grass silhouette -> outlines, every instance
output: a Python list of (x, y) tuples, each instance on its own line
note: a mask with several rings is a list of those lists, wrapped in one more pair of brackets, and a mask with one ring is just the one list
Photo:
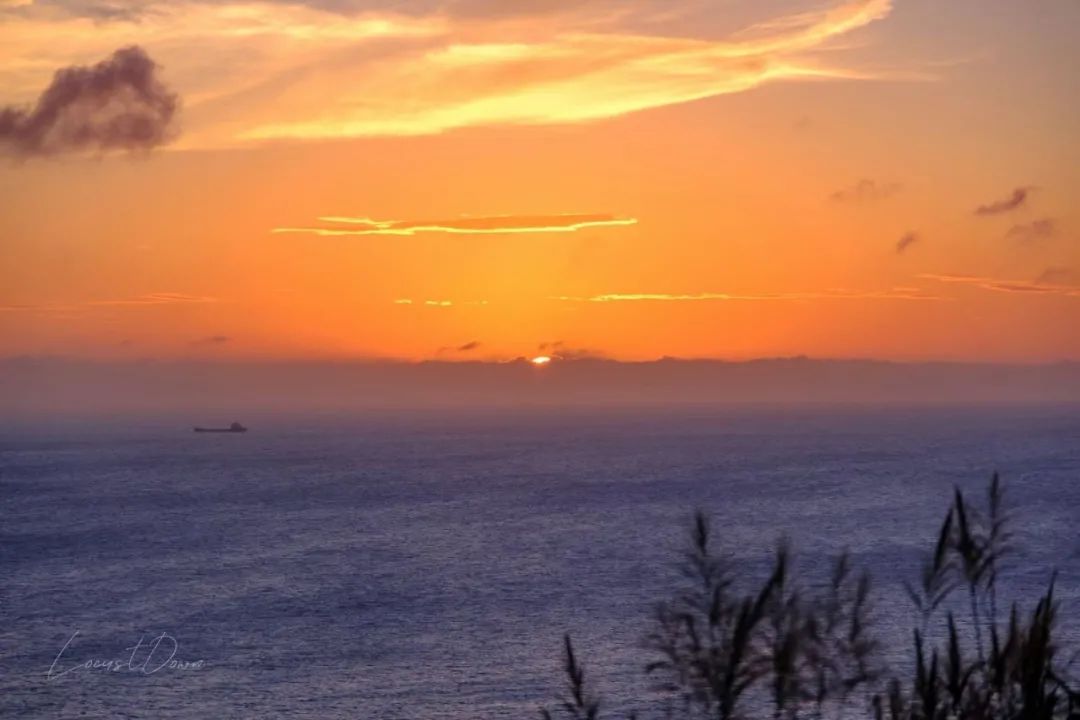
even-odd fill
[[(649, 711), (663, 718), (774, 719), (872, 718), (879, 720), (1080, 720), (1080, 693), (1068, 675), (1072, 661), (1064, 658), (1055, 637), (1059, 609), (1054, 595), (1055, 573), (1027, 616), (1014, 599), (1005, 617), (999, 616), (1000, 573), (1011, 550), (1011, 518), (1005, 507), (1003, 484), (996, 472), (990, 481), (983, 507), (976, 506), (957, 488), (916, 581), (903, 586), (919, 614), (919, 626), (912, 628), (909, 660), (897, 669), (883, 665), (871, 615), (872, 586), (868, 573), (854, 571), (846, 552), (835, 559), (823, 590), (794, 575), (789, 542), (780, 541), (768, 573), (750, 592), (735, 589), (739, 569), (733, 559), (717, 550), (707, 515), (697, 512), (678, 567), (682, 581), (658, 607), (645, 635), (645, 646), (653, 659), (643, 668), (652, 681)], [(568, 634), (564, 639), (564, 669), (569, 691), (555, 711), (541, 709), (543, 719), (600, 720), (602, 705), (587, 685), (585, 672)], [(958, 623), (957, 608), (969, 617)]]

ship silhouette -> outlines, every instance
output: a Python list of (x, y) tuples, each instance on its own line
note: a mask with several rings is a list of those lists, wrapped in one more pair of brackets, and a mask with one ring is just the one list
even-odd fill
[(193, 431), (197, 433), (242, 433), (247, 432), (247, 428), (238, 422), (234, 422), (225, 428), (216, 428), (194, 427)]

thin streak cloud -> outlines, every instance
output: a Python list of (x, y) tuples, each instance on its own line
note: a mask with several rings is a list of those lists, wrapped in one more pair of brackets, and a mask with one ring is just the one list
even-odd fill
[(201, 303), (209, 303), (218, 302), (216, 297), (196, 296), (179, 293), (171, 293), (165, 292), (147, 294), (133, 298), (110, 300), (92, 301), (85, 304), (93, 306), (125, 306), (182, 304)]
[(916, 288), (897, 287), (884, 290), (872, 290), (868, 291), (839, 289), (814, 292), (747, 294), (715, 293), (711, 292), (686, 294), (648, 293), (616, 293), (587, 296), (555, 296), (548, 299), (559, 301), (585, 303), (654, 302), (750, 301), (788, 301), (811, 300), (855, 299), (942, 300), (946, 298), (928, 294)]
[(213, 297), (189, 295), (181, 293), (159, 292), (128, 298), (96, 300), (74, 303), (28, 304), (10, 304), (0, 305), (0, 311), (65, 312), (71, 312), (94, 308), (111, 307), (130, 307), (199, 304), (219, 302), (218, 298)]
[(394, 305), (409, 306), (434, 307), (443, 308), (452, 307), (456, 305), (473, 306), (489, 305), (487, 300), (478, 300), (456, 301), (445, 299), (423, 299), (399, 298), (392, 301)]
[(918, 277), (940, 282), (967, 285), (994, 292), (1036, 295), (1054, 295), (1072, 297), (1080, 297), (1080, 286), (1049, 283), (1045, 282), (1002, 279), (982, 276), (942, 274), (923, 274)]
[(335, 227), (282, 227), (273, 229), (272, 233), (297, 233), (331, 237), (338, 236), (363, 236), (374, 235), (411, 236), (422, 233), (468, 234), (494, 234), (568, 233), (590, 228), (629, 226), (639, 222), (634, 218), (623, 218), (602, 214), (582, 214), (578, 215), (467, 217), (450, 220), (432, 221), (383, 221), (371, 219), (334, 216), (319, 217), (320, 222), (338, 225)]

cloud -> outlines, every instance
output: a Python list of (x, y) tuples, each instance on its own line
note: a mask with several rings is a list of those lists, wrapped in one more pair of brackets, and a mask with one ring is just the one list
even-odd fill
[(1011, 280), (980, 276), (941, 274), (923, 274), (918, 277), (945, 283), (950, 283), (970, 285), (988, 291), (1034, 295), (1057, 295), (1074, 297), (1080, 297), (1080, 286), (1074, 285), (1047, 283), (1039, 280), (1033, 281)]
[(426, 221), (384, 221), (362, 218), (331, 216), (318, 218), (325, 223), (336, 224), (336, 227), (289, 227), (273, 228), (272, 233), (300, 233), (324, 236), (355, 236), (378, 235), (412, 236), (421, 233), (475, 234), (552, 233), (574, 232), (585, 228), (627, 226), (636, 224), (637, 220), (633, 218), (621, 218), (604, 214), (580, 214), (574, 215), (466, 217), (450, 220)]
[(570, 345), (564, 341), (560, 340), (551, 342), (543, 342), (538, 345), (538, 352), (563, 360), (605, 359), (608, 357), (602, 352), (586, 348), (576, 347)]
[(157, 64), (139, 47), (133, 46), (115, 51), (109, 58), (91, 66), (72, 66), (57, 71), (51, 82), (32, 107), (0, 107), (0, 148), (16, 156), (42, 156), (62, 153), (148, 150), (168, 142), (175, 134), (173, 123), (180, 101), (157, 77)]
[(870, 203), (886, 199), (894, 195), (903, 188), (899, 183), (891, 182), (880, 182), (870, 179), (861, 179), (851, 187), (838, 190), (830, 195), (830, 199), (836, 202), (858, 204)]
[(1018, 208), (1025, 204), (1031, 191), (1035, 189), (1033, 186), (1024, 186), (1014, 189), (1011, 195), (1007, 198), (980, 205), (974, 210), (974, 214), (982, 216), (995, 215), (1009, 212)]
[(160, 293), (152, 293), (132, 298), (108, 300), (92, 301), (85, 304), (93, 306), (156, 305), (202, 303), (210, 303), (217, 302), (217, 298), (202, 296), (196, 296), (179, 293), (162, 292)]
[(1066, 284), (1076, 279), (1077, 275), (1073, 269), (1068, 267), (1048, 267), (1033, 281), (1037, 284)]
[(1024, 243), (1047, 239), (1056, 235), (1057, 223), (1053, 218), (1043, 218), (1032, 222), (1014, 225), (1005, 233), (1005, 239)]
[(447, 353), (468, 353), (478, 349), (483, 345), (478, 341), (470, 341), (457, 346), (444, 346), (437, 349), (437, 354), (441, 355)]
[[(494, 19), (524, 17), (536, 18), (558, 14), (580, 14), (583, 9), (600, 16), (626, 12), (627, 0), (512, 0), (410, 0), (284, 0), (268, 0), (266, 4), (297, 5), (337, 13), (345, 18), (356, 13), (392, 10), (413, 15), (427, 15), (436, 14), (464, 18)], [(148, 17), (159, 3), (154, 0), (36, 0), (40, 5), (47, 5), (51, 11), (59, 11), (70, 17), (83, 17), (97, 19), (123, 18), (142, 19)], [(669, 0), (635, 0), (632, 4), (642, 9), (663, 7)], [(0, 0), (0, 9), (31, 6), (35, 0)], [(200, 4), (224, 4), (217, 0), (199, 0)]]
[(499, 37), (463, 43), (456, 37), (438, 47), (385, 64), (377, 63), (349, 76), (351, 97), (337, 103), (340, 111), (266, 122), (240, 134), (241, 140), (431, 134), (464, 127), (499, 125), (567, 124), (601, 120), (644, 110), (745, 91), (776, 80), (865, 77), (865, 73), (813, 62), (807, 55), (831, 39), (886, 16), (891, 8), (891, 0), (854, 0), (820, 13), (799, 16), (800, 24), (773, 35), (738, 41), (717, 41), (611, 32), (578, 32), (564, 27), (547, 37), (509, 40)]
[(857, 299), (941, 300), (945, 298), (927, 294), (917, 288), (895, 287), (885, 290), (858, 290), (836, 289), (813, 292), (769, 293), (759, 294), (735, 294), (710, 292), (686, 294), (648, 293), (615, 293), (587, 296), (555, 296), (548, 299), (566, 302), (593, 303), (638, 302), (692, 302), (715, 301), (779, 301)]
[(411, 298), (399, 298), (394, 300), (392, 304), (407, 306), (437, 307), (442, 308), (452, 307), (456, 305), (473, 306), (484, 305), (488, 305), (488, 300), (482, 300), (455, 301), (446, 299), (433, 299), (415, 300)]
[(917, 233), (910, 231), (902, 236), (896, 243), (895, 248), (897, 254), (902, 254), (912, 245), (920, 241), (921, 239)]
[(218, 302), (217, 298), (202, 296), (194, 296), (181, 293), (159, 292), (128, 298), (84, 301), (80, 303), (15, 304), (0, 305), (0, 311), (70, 312), (102, 307), (129, 307), (213, 303)]
[(221, 345), (232, 342), (232, 338), (224, 335), (215, 335), (192, 341), (192, 345), (208, 346)]
[[(170, 79), (186, 98), (184, 148), (230, 147), (267, 140), (417, 135), (435, 134), (465, 127), (581, 123), (751, 90), (765, 83), (882, 77), (842, 63), (832, 41), (890, 15), (892, 0), (839, 0), (820, 10), (771, 18), (748, 31), (724, 37), (688, 37), (664, 31), (669, 26), (644, 16), (670, 14), (670, 3), (649, 2), (636, 12), (623, 11), (626, 3), (600, 2), (584, 23), (577, 3), (529, 1), (533, 16), (490, 10), (518, 3), (477, 2), (473, 13), (461, 2), (449, 13), (445, 3), (339, 3), (329, 0), (320, 4), (259, 2), (137, 2), (138, 15), (101, 13), (93, 17), (15, 10), (7, 14), (0, 44), (0, 85), (14, 96), (24, 95), (29, 82), (43, 82), (40, 57), (54, 57), (82, 64), (91, 52), (106, 52), (135, 35), (169, 68)], [(59, 47), (56, 37), (73, 39)]]

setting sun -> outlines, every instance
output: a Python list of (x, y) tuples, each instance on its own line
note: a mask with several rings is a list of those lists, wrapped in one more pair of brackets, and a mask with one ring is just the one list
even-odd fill
[(531, 359), (531, 363), (538, 366), (543, 366), (548, 364), (551, 362), (552, 358), (548, 356), (538, 356)]

